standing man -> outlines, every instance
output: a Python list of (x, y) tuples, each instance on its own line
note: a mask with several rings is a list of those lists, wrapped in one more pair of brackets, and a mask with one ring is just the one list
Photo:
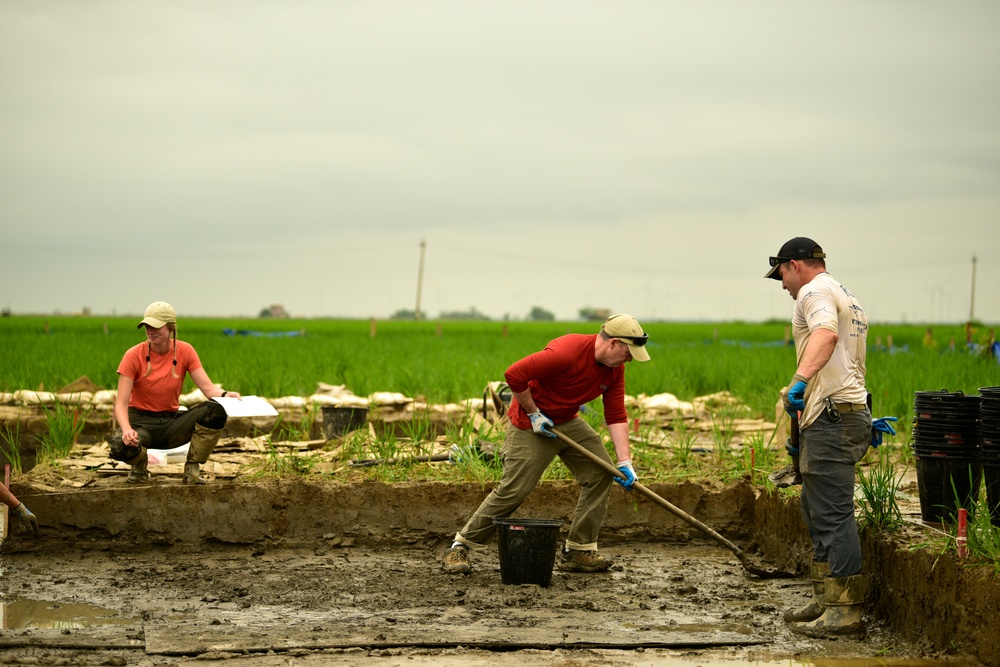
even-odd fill
[[(514, 396), (508, 413), (511, 422), (502, 451), (504, 471), (500, 482), (455, 537), (453, 545), (445, 554), (443, 566), (448, 573), (470, 573), (469, 550), (483, 551), (496, 530), (493, 519), (510, 517), (535, 487), (551, 461), (558, 455), (580, 485), (580, 495), (567, 539), (556, 564), (562, 571), (597, 572), (609, 569), (613, 560), (598, 554), (597, 538), (607, 512), (612, 479), (628, 489), (637, 481), (631, 460), (627, 415), (624, 402), (625, 388), (624, 362), (649, 360), (647, 336), (633, 316), (621, 314), (610, 317), (596, 334), (569, 334), (551, 341), (544, 350), (525, 357), (508, 368), (504, 376)], [(611, 478), (602, 468), (556, 438), (550, 429), (557, 425), (562, 433), (611, 464), (611, 460), (600, 436), (578, 414), (581, 405), (603, 396), (604, 413), (622, 476)]]
[(824, 251), (810, 238), (796, 237), (783, 244), (777, 256), (770, 257), (770, 269), (764, 277), (779, 280), (795, 301), (792, 324), (798, 366), (789, 385), (780, 392), (787, 414), (799, 417), (799, 461), (802, 479), (801, 508), (813, 548), (812, 578), (815, 586), (813, 600), (802, 608), (786, 610), (784, 617), (794, 631), (815, 636), (861, 633), (864, 592), (861, 544), (854, 512), (855, 466), (873, 442), (872, 420), (865, 381), (868, 320), (857, 298), (826, 271)]

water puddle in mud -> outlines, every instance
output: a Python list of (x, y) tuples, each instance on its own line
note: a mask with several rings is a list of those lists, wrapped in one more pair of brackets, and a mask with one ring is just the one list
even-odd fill
[(84, 603), (71, 603), (25, 599), (7, 599), (0, 602), (0, 612), (3, 629), (39, 628), (81, 628), (108, 625), (124, 625), (137, 623), (139, 619), (119, 617), (117, 611), (103, 608)]

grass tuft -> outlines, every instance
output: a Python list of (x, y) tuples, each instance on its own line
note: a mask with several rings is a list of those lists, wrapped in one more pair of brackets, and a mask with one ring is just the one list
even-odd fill
[(889, 456), (881, 456), (877, 462), (867, 467), (867, 473), (864, 467), (858, 467), (859, 486), (863, 495), (859, 502), (861, 509), (858, 526), (863, 530), (878, 532), (894, 532), (902, 526), (903, 518), (896, 499), (896, 490), (907, 469), (898, 472), (898, 467), (892, 463)]

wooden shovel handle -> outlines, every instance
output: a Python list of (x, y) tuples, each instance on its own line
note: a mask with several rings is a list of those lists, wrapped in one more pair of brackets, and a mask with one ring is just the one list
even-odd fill
[[(643, 495), (681, 519), (705, 533), (743, 559), (745, 555), (736, 545), (696, 518), (690, 515), (663, 498), (641, 483), (635, 482), (631, 488)], [(551, 429), (561, 441), (569, 445), (592, 461), (614, 477), (621, 477), (620, 473), (615, 466), (598, 456), (556, 429)]]

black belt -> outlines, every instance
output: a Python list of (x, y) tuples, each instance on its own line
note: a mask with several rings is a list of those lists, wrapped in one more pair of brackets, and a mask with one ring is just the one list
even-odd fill
[(157, 412), (144, 410), (136, 408), (129, 408), (129, 411), (133, 411), (143, 416), (158, 417), (171, 417), (176, 415), (178, 413), (175, 411), (171, 411)]

